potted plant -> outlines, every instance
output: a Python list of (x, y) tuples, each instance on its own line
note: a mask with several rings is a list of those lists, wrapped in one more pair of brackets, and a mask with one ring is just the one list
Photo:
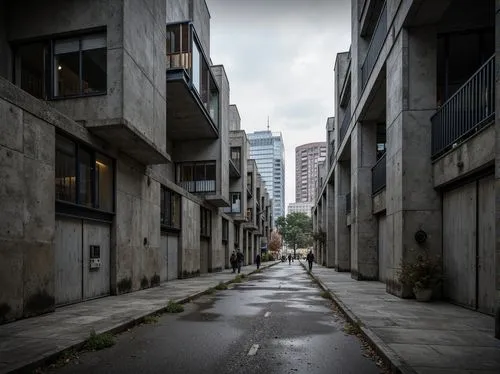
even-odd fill
[(402, 261), (401, 265), (401, 269), (398, 274), (400, 283), (404, 286), (410, 286), (412, 289), (417, 301), (430, 301), (434, 289), (442, 279), (441, 272), (441, 268), (439, 259), (430, 257), (427, 253), (425, 255), (421, 254), (417, 255), (416, 260), (412, 262)]

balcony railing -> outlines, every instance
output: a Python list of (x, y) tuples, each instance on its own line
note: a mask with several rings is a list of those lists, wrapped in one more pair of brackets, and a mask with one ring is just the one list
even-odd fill
[(374, 195), (376, 194), (386, 187), (386, 152), (381, 158), (380, 158), (372, 169), (372, 194)]
[(198, 181), (185, 181), (179, 182), (179, 185), (187, 191), (191, 193), (211, 193), (216, 191), (216, 181), (214, 180), (202, 180)]
[(350, 192), (345, 195), (346, 203), (345, 201), (346, 209), (346, 214), (350, 214), (351, 212), (351, 194)]
[(363, 90), (366, 85), (377, 60), (380, 52), (384, 43), (387, 32), (387, 8), (385, 3), (383, 7), (376, 26), (371, 39), (365, 59), (361, 67), (361, 87)]
[(350, 100), (345, 110), (343, 119), (341, 124), (340, 131), (340, 140), (339, 145), (340, 145), (344, 138), (347, 132), (349, 125), (351, 117), (351, 105)]
[(431, 118), (432, 126), (432, 140), (431, 153), (432, 158), (436, 158), (447, 151), (460, 142), (471, 136), (481, 128), (488, 124), (494, 119), (495, 113), (495, 59), (493, 55), (486, 63), (482, 65), (466, 83), (454, 93), (452, 97), (445, 102)]

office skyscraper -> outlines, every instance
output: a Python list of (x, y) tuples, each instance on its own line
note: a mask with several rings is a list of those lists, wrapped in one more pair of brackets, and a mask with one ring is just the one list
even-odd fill
[(259, 131), (247, 134), (250, 144), (250, 158), (255, 159), (261, 176), (265, 182), (267, 188), (273, 201), (273, 216), (274, 222), (278, 216), (285, 216), (285, 192), (284, 187), (285, 177), (284, 146), (281, 132), (275, 133), (268, 131)]
[(315, 142), (306, 144), (296, 147), (296, 171), (295, 175), (296, 183), (295, 187), (296, 195), (296, 202), (311, 202), (314, 200), (315, 192), (315, 182), (318, 177), (318, 163), (326, 158), (326, 142)]

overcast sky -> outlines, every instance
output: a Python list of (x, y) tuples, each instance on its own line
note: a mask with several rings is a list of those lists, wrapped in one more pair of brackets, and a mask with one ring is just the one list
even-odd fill
[(348, 50), (350, 42), (350, 0), (206, 0), (211, 14), (211, 56), (213, 64), (224, 64), (230, 84), (231, 103), (237, 105), (242, 121), (242, 128), (248, 132), (266, 129), (268, 115), (271, 131), (282, 131), (285, 147), (285, 210), (289, 203), (295, 201), (295, 147), (306, 143), (325, 140), (326, 118), (333, 115), (333, 70), (336, 54)]

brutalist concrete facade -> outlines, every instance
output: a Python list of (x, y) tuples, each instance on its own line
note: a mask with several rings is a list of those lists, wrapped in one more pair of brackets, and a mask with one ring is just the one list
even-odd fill
[[(445, 276), (442, 287), (435, 287), (435, 296), (496, 317), (497, 337), (500, 336), (500, 271), (498, 211), (497, 153), (495, 142), (498, 125), (497, 102), (498, 72), (496, 54), (499, 43), (494, 36), (498, 26), (498, 2), (488, 1), (473, 3), (459, 0), (435, 1), (376, 0), (356, 1), (352, 0), (352, 41), (350, 50), (337, 55), (335, 66), (335, 116), (333, 129), (327, 124), (328, 155), (326, 175), (320, 183), (313, 215), (316, 237), (315, 248), (319, 261), (340, 271), (350, 271), (354, 279), (384, 281), (388, 292), (404, 297), (411, 297), (413, 292), (399, 283), (398, 272), (402, 261), (413, 262), (420, 253), (439, 257)], [(461, 53), (461, 45), (482, 45), (478, 50)]]
[[(221, 211), (229, 202), (229, 133), (230, 117), (229, 82), (222, 65), (213, 66), (208, 57), (217, 107), (217, 131), (207, 139), (177, 139), (168, 132), (182, 125), (182, 118), (170, 119), (167, 114), (182, 111), (199, 116), (204, 110), (200, 101), (186, 108), (182, 102), (167, 99), (168, 91), (181, 90), (183, 100), (195, 97), (172, 78), (165, 41), (174, 36), (168, 34), (166, 24), (185, 21), (197, 36), (205, 56), (209, 56), (210, 16), (204, 0), (164, 1), (12, 1), (0, 3), (0, 178), (0, 323), (54, 310), (57, 306), (154, 286), (171, 279), (194, 276), (204, 271), (219, 271), (228, 265), (229, 251), (237, 240), (233, 217)], [(176, 177), (181, 163), (211, 160), (219, 166), (211, 193), (189, 192)], [(106, 78), (92, 81), (90, 75), (103, 70)], [(48, 67), (45, 71), (36, 71), (37, 64)], [(205, 115), (204, 130), (210, 119)], [(102, 66), (92, 65), (100, 59)]]

